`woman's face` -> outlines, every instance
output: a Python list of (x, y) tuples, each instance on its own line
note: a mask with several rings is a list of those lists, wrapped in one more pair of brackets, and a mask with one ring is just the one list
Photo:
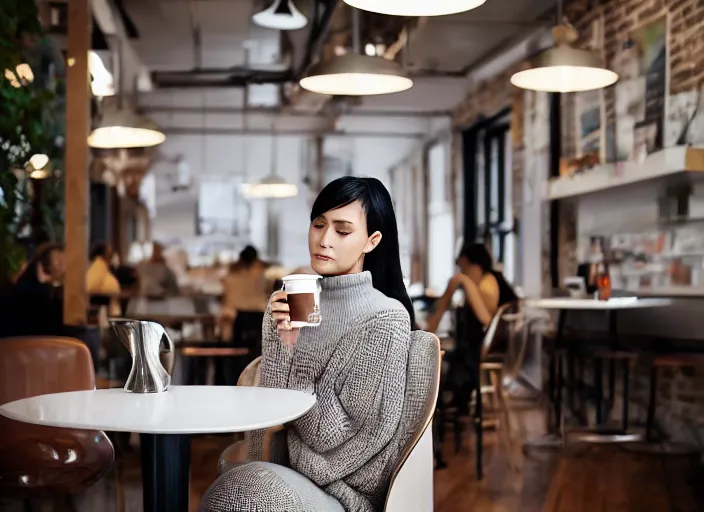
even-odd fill
[(478, 284), (481, 280), (484, 274), (482, 269), (480, 265), (475, 264), (470, 261), (464, 256), (460, 256), (457, 261), (459, 267), (461, 272), (462, 273), (470, 278), (474, 282)]
[(337, 275), (357, 273), (362, 271), (363, 267), (364, 255), (370, 252), (379, 244), (382, 236), (379, 231), (368, 235), (365, 213), (359, 201), (355, 201), (349, 205), (326, 212), (313, 220), (309, 228), (308, 242), (312, 268), (319, 275)]

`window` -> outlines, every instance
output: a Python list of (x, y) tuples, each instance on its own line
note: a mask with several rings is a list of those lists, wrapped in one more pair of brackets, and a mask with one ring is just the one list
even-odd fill
[(513, 281), (515, 274), (517, 244), (516, 240), (514, 214), (512, 206), (512, 181), (511, 140), (508, 115), (502, 114), (467, 131), (464, 136), (465, 178), (471, 185), (465, 187), (465, 209), (474, 211), (465, 211), (465, 222), (473, 225), (465, 226), (465, 239), (486, 243), (490, 249), (495, 263), (500, 267), (508, 281)]
[(432, 290), (442, 292), (455, 271), (454, 250), (454, 221), (452, 203), (448, 198), (450, 194), (448, 184), (447, 146), (442, 143), (436, 143), (428, 152), (428, 240), (427, 245), (428, 269), (428, 279), (427, 286)]

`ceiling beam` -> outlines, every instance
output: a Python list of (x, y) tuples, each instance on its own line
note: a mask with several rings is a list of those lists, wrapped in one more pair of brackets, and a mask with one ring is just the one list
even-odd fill
[(276, 108), (248, 108), (226, 107), (181, 107), (140, 105), (140, 110), (145, 113), (202, 114), (226, 114), (279, 115), (285, 117), (321, 118), (342, 116), (351, 117), (420, 118), (451, 117), (452, 112), (448, 110), (427, 111), (381, 110), (355, 110), (347, 112), (336, 112), (334, 116), (330, 116), (324, 111), (313, 112), (290, 110), (284, 110)]
[(296, 130), (277, 130), (273, 132), (269, 129), (239, 128), (212, 128), (190, 127), (161, 127), (161, 130), (168, 135), (229, 135), (252, 136), (289, 136), (314, 137), (318, 136), (331, 137), (376, 138), (417, 139), (422, 139), (427, 136), (427, 132), (390, 132), (356, 131), (344, 131)]

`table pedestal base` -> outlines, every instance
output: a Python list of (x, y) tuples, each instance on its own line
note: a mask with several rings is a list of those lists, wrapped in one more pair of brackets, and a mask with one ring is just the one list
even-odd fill
[(524, 453), (526, 453), (532, 449), (559, 449), (564, 447), (564, 440), (559, 434), (547, 434), (524, 441), (523, 448)]
[(143, 502), (144, 512), (189, 512), (190, 459), (190, 436), (186, 434), (167, 435), (163, 434), (141, 434), (140, 439), (143, 482)]

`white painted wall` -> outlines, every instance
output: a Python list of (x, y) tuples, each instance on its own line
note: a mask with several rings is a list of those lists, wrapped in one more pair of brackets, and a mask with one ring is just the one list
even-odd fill
[[(271, 172), (272, 155), (276, 155), (276, 173), (299, 186), (299, 197), (273, 201), (270, 216), (264, 200), (249, 200), (250, 210), (249, 229), (234, 241), (240, 246), (251, 242), (267, 256), (275, 258), (288, 267), (308, 264), (307, 235), (311, 202), (303, 179), (306, 174), (315, 172), (315, 152), (309, 148), (312, 137), (306, 134), (276, 136), (276, 150), (272, 150), (272, 136), (266, 133), (273, 126), (284, 132), (314, 130), (329, 125), (331, 121), (323, 118), (273, 116), (268, 114), (219, 113), (217, 109), (240, 108), (245, 99), (240, 88), (209, 91), (160, 91), (140, 97), (140, 103), (167, 134), (167, 140), (160, 148), (161, 157), (151, 169), (156, 178), (156, 216), (153, 220), (152, 231), (154, 238), (160, 240), (191, 239), (196, 233), (196, 208), (199, 184), (205, 181), (216, 181), (241, 176), (247, 181), (257, 180)], [(424, 133), (432, 123), (428, 118), (397, 118), (344, 116), (333, 127), (339, 132), (370, 133), (365, 136), (333, 135), (325, 138), (323, 153), (350, 161), (353, 175), (377, 177), (389, 188), (389, 168), (410, 152), (418, 143), (417, 137), (402, 135)], [(171, 187), (178, 181), (177, 158), (180, 154), (189, 168), (193, 184), (190, 190), (174, 192)], [(268, 221), (278, 222), (278, 255), (267, 253)], [(240, 133), (245, 128), (258, 130), (257, 135)], [(170, 110), (185, 107), (196, 110)], [(173, 133), (172, 128), (180, 128), (179, 133)], [(241, 196), (232, 200), (246, 201)], [(389, 133), (400, 134), (390, 138)]]
[(546, 212), (548, 205), (543, 200), (543, 192), (549, 173), (549, 107), (547, 93), (526, 92), (524, 119), (524, 159), (523, 196), (520, 218), (519, 256), (520, 274), (520, 281), (516, 283), (528, 297), (540, 297), (543, 292), (542, 274), (543, 259), (542, 248), (543, 230), (548, 229)]

